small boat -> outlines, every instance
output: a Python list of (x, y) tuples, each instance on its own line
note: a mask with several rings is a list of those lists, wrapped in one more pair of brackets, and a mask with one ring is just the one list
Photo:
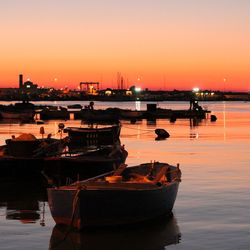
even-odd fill
[(63, 155), (54, 157), (50, 157), (44, 160), (48, 162), (44, 165), (43, 174), (48, 177), (48, 182), (54, 185), (63, 185), (67, 184), (80, 180), (88, 178), (108, 172), (113, 170), (120, 166), (120, 164), (125, 163), (128, 153), (123, 146), (118, 143), (112, 146), (106, 146), (95, 148), (87, 147), (84, 152), (83, 150), (78, 153), (71, 154), (67, 152)]
[(88, 127), (68, 127), (64, 129), (64, 133), (68, 133), (69, 139), (69, 147), (70, 151), (77, 148), (93, 146), (113, 145), (120, 140), (119, 139), (121, 129), (121, 125), (120, 123), (118, 124), (110, 125), (108, 126), (92, 125)]
[(82, 109), (82, 105), (80, 104), (71, 104), (73, 105), (68, 105), (67, 108), (70, 109)]
[(6, 105), (0, 105), (0, 115), (2, 119), (15, 119), (23, 121), (32, 121), (34, 118), (35, 114), (34, 105), (30, 103), (15, 103), (13, 106), (13, 104), (5, 106)]
[(85, 108), (74, 114), (74, 119), (80, 119), (90, 123), (96, 122), (96, 123), (100, 122), (113, 123), (119, 122), (119, 118), (117, 113), (112, 109), (104, 109), (106, 110), (97, 109), (97, 110)]
[(124, 109), (120, 109), (119, 111), (119, 115), (120, 119), (125, 119), (129, 120), (134, 119), (142, 119), (143, 117), (143, 113), (142, 111), (134, 110)]
[(40, 119), (45, 120), (56, 119), (69, 120), (70, 118), (70, 113), (66, 108), (62, 107), (44, 107), (40, 112)]
[(78, 229), (79, 230), (88, 227), (111, 226), (137, 223), (157, 218), (159, 216), (171, 214), (177, 194), (181, 176), (181, 172), (178, 164), (177, 167), (164, 163), (155, 162), (153, 163), (147, 163), (132, 167), (126, 168), (126, 164), (122, 164), (119, 168), (112, 172), (66, 186), (62, 186), (58, 188), (48, 188), (48, 201), (52, 216), (57, 224), (64, 224)]
[(60, 155), (64, 150), (66, 146), (67, 142), (67, 138), (61, 139), (62, 140), (51, 138), (38, 139), (33, 135), (24, 133), (17, 137), (12, 137), (11, 139), (7, 139), (5, 145), (0, 146), (0, 164), (1, 178), (6, 177), (28, 177), (36, 175), (40, 176), (42, 171), (44, 167), (44, 160), (50, 157)]

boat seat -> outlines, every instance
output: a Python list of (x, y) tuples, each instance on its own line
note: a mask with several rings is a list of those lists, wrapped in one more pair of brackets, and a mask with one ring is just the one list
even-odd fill
[(123, 171), (124, 171), (127, 166), (127, 164), (121, 163), (123, 164), (119, 164), (121, 165), (114, 171), (113, 176), (120, 176)]
[(152, 183), (156, 184), (157, 183), (161, 180), (164, 175), (165, 177), (168, 168), (169, 167), (166, 166), (162, 167), (158, 173), (157, 173), (155, 177), (152, 181)]

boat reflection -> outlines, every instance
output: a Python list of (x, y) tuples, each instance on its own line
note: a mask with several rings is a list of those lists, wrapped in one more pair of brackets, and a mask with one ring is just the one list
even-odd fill
[(44, 216), (45, 202), (47, 199), (46, 190), (44, 186), (40, 183), (36, 181), (37, 182), (25, 182), (9, 181), (1, 179), (0, 190), (0, 207), (6, 208), (6, 215), (5, 213), (6, 220), (14, 220), (18, 221), (23, 224), (34, 223), (38, 223), (38, 221), (42, 227), (44, 224)]
[(166, 246), (180, 243), (181, 235), (175, 216), (171, 216), (170, 218), (162, 218), (159, 220), (134, 227), (124, 228), (117, 228), (101, 229), (97, 231), (86, 231), (81, 232), (71, 231), (65, 226), (57, 225), (53, 229), (50, 241), (50, 250), (82, 249), (87, 250), (110, 250), (114, 249), (125, 250), (129, 249), (134, 250), (142, 249), (145, 250), (162, 250), (166, 248)]

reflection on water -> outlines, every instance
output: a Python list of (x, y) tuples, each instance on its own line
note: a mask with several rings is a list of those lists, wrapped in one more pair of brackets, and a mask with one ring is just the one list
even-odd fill
[(153, 250), (151, 249), (160, 250), (164, 250), (166, 246), (179, 243), (181, 238), (181, 234), (175, 217), (173, 216), (170, 218), (162, 218), (161, 221), (156, 221), (138, 226), (138, 227), (122, 229), (123, 228), (103, 229), (98, 231), (76, 232), (69, 231), (66, 227), (59, 226), (55, 226), (52, 232), (50, 243), (50, 250), (66, 250), (73, 249), (96, 250), (111, 250), (115, 249), (124, 250)]
[(5, 218), (8, 220), (14, 220), (19, 221), (23, 224), (35, 223), (38, 222), (42, 225), (44, 225), (44, 214), (45, 202), (47, 199), (46, 190), (42, 183), (37, 180), (30, 182), (24, 181), (26, 182), (21, 182), (17, 180), (5, 180), (1, 179), (0, 192), (0, 207), (5, 208), (6, 210)]

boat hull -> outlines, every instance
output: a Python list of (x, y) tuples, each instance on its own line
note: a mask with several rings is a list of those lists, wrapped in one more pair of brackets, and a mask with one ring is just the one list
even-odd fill
[(24, 111), (18, 112), (18, 111), (16, 112), (12, 111), (14, 112), (6, 111), (1, 111), (1, 115), (2, 119), (11, 119), (28, 120), (33, 120), (34, 118), (35, 112), (33, 111)]
[(95, 146), (112, 145), (117, 142), (119, 141), (121, 127), (120, 123), (116, 125), (107, 127), (99, 128), (79, 128), (69, 127), (64, 129), (64, 132), (67, 132), (70, 139), (69, 144), (69, 148), (70, 150), (74, 150), (83, 147)]
[(72, 226), (80, 230), (85, 227), (95, 227), (121, 225), (135, 223), (152, 219), (166, 214), (170, 214), (174, 205), (178, 190), (179, 182), (174, 182), (169, 185), (151, 189), (152, 190), (126, 190), (122, 189), (118, 190), (72, 190), (48, 189), (48, 199), (52, 215), (57, 224), (64, 224)]
[(126, 150), (123, 150), (122, 154), (118, 156), (112, 157), (108, 157), (108, 154), (99, 155), (95, 153), (80, 157), (53, 157), (45, 159), (45, 163), (43, 167), (43, 172), (54, 180), (56, 184), (64, 185), (67, 181), (74, 182), (78, 180), (83, 180), (89, 178), (112, 171), (116, 168), (121, 164), (125, 162), (128, 154)]

